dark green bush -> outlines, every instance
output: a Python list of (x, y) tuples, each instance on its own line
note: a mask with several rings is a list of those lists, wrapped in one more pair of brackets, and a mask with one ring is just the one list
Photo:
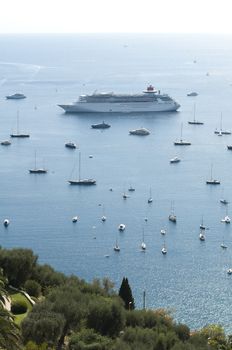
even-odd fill
[(16, 301), (12, 303), (11, 308), (11, 312), (16, 315), (21, 314), (23, 314), (27, 312), (27, 305), (25, 301)]
[(39, 297), (39, 296), (41, 293), (41, 287), (39, 283), (33, 280), (27, 280), (24, 286), (27, 293), (31, 296), (35, 297)]

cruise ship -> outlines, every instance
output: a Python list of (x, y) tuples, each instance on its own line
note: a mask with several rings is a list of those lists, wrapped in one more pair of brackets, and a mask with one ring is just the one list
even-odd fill
[(64, 105), (60, 103), (58, 106), (64, 109), (65, 112), (70, 113), (125, 113), (152, 112), (169, 112), (176, 111), (181, 106), (167, 94), (162, 94), (151, 85), (149, 85), (146, 90), (139, 94), (117, 94), (112, 92), (108, 93), (103, 92), (101, 93), (94, 93), (90, 95), (80, 95), (79, 100), (71, 104)]

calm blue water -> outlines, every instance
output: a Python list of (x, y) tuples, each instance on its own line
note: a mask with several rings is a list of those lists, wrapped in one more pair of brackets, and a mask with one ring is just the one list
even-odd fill
[[(195, 329), (209, 323), (220, 323), (231, 333), (232, 278), (225, 273), (232, 264), (232, 236), (231, 227), (220, 222), (226, 213), (225, 208), (219, 201), (223, 189), (225, 198), (232, 201), (231, 171), (232, 167), (232, 152), (227, 151), (226, 144), (232, 144), (232, 136), (217, 137), (212, 131), (220, 126), (220, 116), (222, 112), (224, 129), (232, 129), (232, 42), (230, 36), (112, 35), (104, 35), (0, 36), (1, 57), (0, 62), (0, 140), (7, 139), (11, 131), (16, 128), (16, 115), (19, 110), (21, 131), (31, 132), (30, 139), (13, 140), (11, 147), (0, 147), (0, 221), (9, 216), (11, 223), (8, 228), (0, 227), (0, 244), (4, 247), (31, 247), (39, 257), (39, 262), (51, 264), (55, 268), (68, 274), (73, 273), (89, 281), (106, 276), (113, 280), (118, 288), (124, 275), (128, 277), (133, 291), (137, 307), (142, 307), (142, 296), (145, 289), (147, 308), (165, 307), (171, 309), (175, 318)], [(145, 88), (149, 82), (161, 90), (168, 93), (181, 104), (180, 112), (148, 115), (65, 115), (56, 104), (75, 101), (80, 93), (90, 93), (94, 91), (139, 92)], [(64, 143), (71, 140), (79, 144), (82, 155), (82, 177), (94, 177), (97, 181), (97, 186), (82, 188), (69, 186), (67, 182), (74, 166), (78, 161), (78, 150), (65, 149)], [(39, 176), (29, 174), (28, 169), (33, 166), (36, 149), (38, 165), (45, 165), (49, 170), (48, 174)], [(175, 148), (173, 141), (180, 136), (181, 123), (183, 123), (183, 137), (193, 142), (190, 147)], [(128, 135), (128, 130), (142, 126), (148, 128), (152, 134), (143, 138)], [(210, 175), (211, 162), (215, 177), (221, 180), (221, 186), (209, 187), (204, 182)], [(92, 130), (89, 125), (104, 120), (113, 126), (106, 131)], [(198, 236), (202, 214), (205, 224), (211, 229), (206, 231), (206, 242), (200, 242)], [(28, 96), (24, 101), (6, 101), (4, 95), (21, 92)], [(203, 126), (188, 125), (187, 121), (193, 118), (194, 101), (196, 104), (196, 118), (205, 122)], [(173, 200), (178, 222), (175, 226), (167, 220)], [(166, 242), (168, 253), (165, 257), (161, 253), (163, 238), (160, 233), (161, 228), (167, 229)], [(122, 200), (122, 194), (132, 184), (137, 190), (126, 200)], [(140, 251), (143, 228), (147, 247), (146, 254)], [(170, 165), (169, 160), (177, 154), (183, 160), (178, 164)], [(118, 254), (112, 250), (117, 238), (122, 251)], [(121, 223), (126, 223), (126, 231), (118, 233), (117, 226)], [(197, 91), (199, 96), (192, 98), (185, 96), (190, 91)], [(154, 200), (150, 206), (147, 202), (150, 187)], [(81, 216), (78, 224), (73, 224), (71, 219), (75, 215)], [(229, 248), (225, 251), (220, 247), (223, 237)], [(102, 224), (103, 207), (108, 220)], [(230, 208), (228, 214), (232, 216)]]

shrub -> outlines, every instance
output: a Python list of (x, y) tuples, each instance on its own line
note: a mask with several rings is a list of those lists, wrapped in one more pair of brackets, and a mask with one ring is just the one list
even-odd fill
[(33, 280), (27, 280), (24, 286), (26, 291), (30, 296), (37, 297), (41, 294), (41, 287), (39, 283)]
[(11, 308), (11, 312), (16, 315), (21, 314), (23, 314), (27, 312), (27, 305), (25, 301), (16, 301), (12, 303)]

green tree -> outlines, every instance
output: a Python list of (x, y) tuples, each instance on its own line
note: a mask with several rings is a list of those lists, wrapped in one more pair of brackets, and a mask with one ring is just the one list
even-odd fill
[(27, 280), (24, 286), (26, 291), (30, 296), (39, 297), (39, 296), (41, 293), (41, 287), (39, 283), (33, 280)]
[(52, 345), (56, 344), (62, 332), (63, 326), (65, 321), (61, 315), (53, 311), (52, 310), (52, 304), (47, 301), (40, 303), (35, 305), (32, 310), (25, 319), (21, 323), (22, 334), (25, 342), (33, 341), (38, 345), (45, 343)]
[(87, 317), (87, 324), (88, 328), (93, 328), (94, 330), (102, 335), (113, 337), (118, 335), (120, 331), (124, 328), (125, 322), (125, 311), (123, 307), (119, 301), (115, 299), (109, 299), (97, 297), (90, 303), (89, 310)]
[(130, 286), (127, 278), (124, 277), (121, 284), (119, 291), (119, 295), (122, 299), (124, 301), (124, 305), (127, 310), (133, 310), (135, 307), (134, 300)]
[(13, 250), (0, 249), (0, 266), (3, 268), (4, 274), (8, 278), (9, 284), (14, 285), (12, 286), (18, 287), (24, 284), (27, 279), (29, 279), (36, 264), (37, 258), (30, 249), (11, 249)]

